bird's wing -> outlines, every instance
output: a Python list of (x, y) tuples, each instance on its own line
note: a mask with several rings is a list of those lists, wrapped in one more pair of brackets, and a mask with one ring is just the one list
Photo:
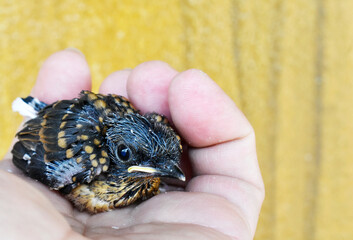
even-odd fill
[(19, 140), (15, 145), (13, 149), (13, 160), (15, 164), (30, 176), (41, 181), (53, 189), (59, 189), (71, 184), (89, 182), (96, 176), (109, 169), (109, 159), (105, 144), (103, 119), (102, 112), (94, 105), (95, 101), (89, 99), (87, 94), (82, 94), (80, 98), (69, 100), (62, 100), (46, 107), (39, 112), (37, 117), (28, 121), (25, 126), (17, 135)]

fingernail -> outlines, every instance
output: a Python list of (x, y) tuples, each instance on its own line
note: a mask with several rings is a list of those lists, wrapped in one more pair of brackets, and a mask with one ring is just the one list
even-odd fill
[(73, 47), (69, 47), (64, 50), (71, 51), (77, 53), (83, 57), (85, 58), (85, 55), (78, 49)]

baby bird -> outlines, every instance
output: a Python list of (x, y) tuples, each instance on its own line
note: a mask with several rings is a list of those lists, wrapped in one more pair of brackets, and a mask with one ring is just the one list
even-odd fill
[(17, 133), (18, 142), (14, 146), (12, 150), (14, 164), (28, 176), (41, 182), (51, 189), (61, 191), (78, 209), (94, 213), (102, 212), (121, 207), (127, 206), (139, 200), (145, 200), (159, 193), (160, 177), (176, 178), (184, 181), (185, 177), (179, 166), (182, 149), (180, 138), (171, 127), (165, 117), (156, 113), (140, 114), (125, 97), (112, 94), (107, 95), (95, 94), (89, 91), (82, 91), (79, 97), (71, 100), (64, 100), (48, 105), (31, 97), (22, 100), (28, 106), (33, 118), (27, 121), (23, 129)]

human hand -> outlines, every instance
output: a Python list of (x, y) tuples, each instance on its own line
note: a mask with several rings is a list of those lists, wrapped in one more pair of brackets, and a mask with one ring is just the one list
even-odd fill
[[(145, 62), (132, 70), (124, 70), (113, 73), (105, 79), (100, 88), (101, 94), (113, 93), (125, 96), (139, 109), (144, 113), (153, 111), (163, 114), (169, 118), (188, 145), (182, 161), (182, 167), (188, 179), (184, 192), (170, 192), (158, 195), (136, 206), (132, 206), (94, 215), (78, 211), (64, 198), (59, 194), (50, 190), (44, 185), (25, 176), (12, 164), (12, 156), (8, 153), (0, 164), (0, 235), (6, 239), (145, 239), (252, 239), (255, 232), (259, 213), (264, 196), (264, 187), (257, 161), (254, 132), (248, 121), (227, 95), (205, 74), (197, 70), (190, 70), (179, 73), (163, 62)], [(59, 99), (70, 99), (76, 97), (81, 90), (91, 90), (91, 80), (88, 66), (83, 56), (73, 50), (64, 50), (49, 57), (43, 65), (31, 95), (47, 103), (51, 103)]]

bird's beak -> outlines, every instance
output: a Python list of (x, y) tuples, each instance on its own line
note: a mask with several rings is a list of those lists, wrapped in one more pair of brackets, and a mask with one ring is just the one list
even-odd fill
[(177, 166), (176, 164), (171, 167), (166, 169), (161, 169), (149, 167), (141, 166), (132, 166), (128, 168), (128, 171), (129, 173), (134, 172), (139, 172), (148, 173), (154, 176), (163, 177), (175, 178), (181, 180), (181, 181), (185, 181), (185, 176), (184, 174), (178, 165)]

